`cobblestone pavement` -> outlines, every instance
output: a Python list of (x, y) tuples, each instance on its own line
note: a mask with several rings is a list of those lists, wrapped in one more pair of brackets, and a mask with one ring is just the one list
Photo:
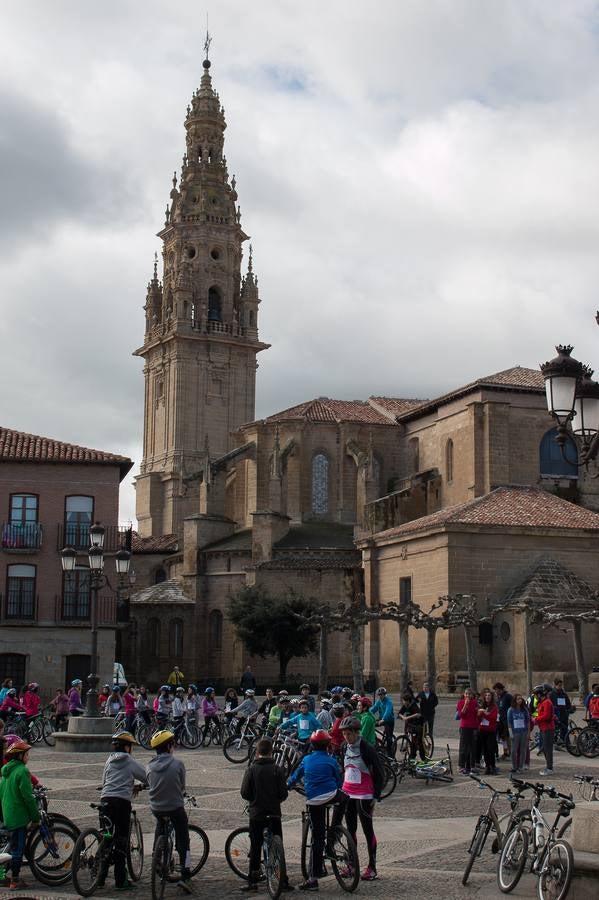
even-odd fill
[[(488, 793), (469, 780), (456, 774), (454, 783), (428, 785), (407, 778), (392, 795), (376, 808), (379, 880), (360, 884), (358, 893), (376, 898), (397, 898), (415, 900), (434, 897), (487, 899), (503, 897), (495, 885), (495, 858), (488, 847), (477, 861), (467, 887), (460, 884), (474, 822), (488, 801)], [(247, 820), (238, 790), (245, 766), (229, 764), (218, 747), (180, 752), (188, 771), (188, 790), (198, 799), (198, 807), (189, 817), (205, 828), (210, 838), (210, 854), (207, 864), (195, 881), (197, 895), (222, 898), (237, 894), (243, 883), (228, 869), (222, 848), (229, 832)], [(98, 798), (95, 789), (100, 780), (106, 754), (64, 754), (37, 745), (31, 755), (30, 767), (50, 789), (50, 810), (68, 815), (81, 827), (96, 824), (96, 816), (88, 804)], [(302, 798), (293, 792), (284, 806), (284, 832), (290, 879), (296, 884), (300, 881), (299, 853)], [(556, 775), (552, 780), (560, 790), (573, 791), (572, 775), (579, 771), (599, 772), (599, 760), (582, 762), (560, 752), (556, 756)], [(443, 701), (436, 725), (438, 753), (449, 743), (454, 764), (457, 760), (457, 725), (453, 718), (454, 702)], [(71, 885), (55, 890), (36, 885), (25, 868), (24, 873), (33, 888), (20, 892), (0, 891), (0, 897), (16, 896), (57, 900), (78, 896)], [(143, 828), (146, 848), (151, 847), (152, 818), (143, 792), (136, 804)], [(513, 898), (536, 897), (536, 881), (527, 875), (512, 894)], [(148, 856), (142, 880), (134, 894), (142, 899), (150, 897)], [(320, 881), (320, 895), (342, 894), (332, 876)], [(496, 783), (505, 788), (510, 766), (504, 763)], [(96, 892), (98, 897), (110, 898), (122, 896), (109, 886)], [(150, 754), (138, 748), (135, 756), (144, 763)], [(534, 756), (531, 777), (543, 766)], [(175, 885), (167, 890), (167, 897), (181, 896)], [(362, 862), (366, 856), (363, 839), (358, 843)]]

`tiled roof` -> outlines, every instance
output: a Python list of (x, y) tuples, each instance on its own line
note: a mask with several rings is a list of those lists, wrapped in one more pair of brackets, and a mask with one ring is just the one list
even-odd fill
[(140, 537), (138, 533), (134, 531), (132, 535), (132, 552), (137, 554), (146, 553), (160, 553), (173, 552), (178, 549), (178, 537), (174, 534), (159, 536)]
[(535, 605), (555, 605), (561, 613), (567, 609), (596, 609), (599, 605), (595, 589), (585, 581), (566, 569), (557, 561), (549, 557), (543, 557), (535, 565), (529, 575), (514, 588), (502, 599), (501, 603), (525, 604), (529, 602)]
[(235, 551), (239, 551), (251, 553), (252, 547), (252, 528), (245, 528), (235, 532), (228, 536), (220, 539), (202, 548), (202, 551), (210, 552)]
[(295, 526), (291, 526), (287, 534), (274, 545), (276, 550), (329, 550), (333, 549), (342, 550), (354, 550), (353, 526), (326, 522), (307, 522)]
[(451, 401), (481, 388), (531, 392), (544, 394), (544, 381), (540, 370), (516, 366), (497, 373), (479, 378), (450, 392), (428, 401), (424, 401), (410, 409), (397, 415), (399, 420), (406, 421), (432, 411)]
[(260, 569), (285, 570), (330, 570), (349, 569), (359, 565), (360, 557), (356, 551), (352, 553), (333, 553), (320, 555), (316, 554), (304, 554), (300, 552), (292, 554), (277, 555), (270, 560), (255, 564), (253, 568)]
[(599, 514), (574, 504), (536, 487), (518, 486), (507, 486), (498, 488), (483, 496), (463, 504), (447, 508), (373, 535), (374, 540), (400, 538), (416, 532), (448, 525), (471, 525), (493, 527), (521, 527), (588, 530), (599, 531)]
[(0, 460), (15, 462), (96, 464), (116, 465), (121, 468), (121, 480), (131, 468), (133, 464), (129, 458), (122, 456), (60, 441), (49, 438), (0, 427)]
[(371, 396), (367, 402), (394, 417), (408, 412), (422, 405), (428, 401), (421, 399), (407, 399), (376, 396)]
[(352, 401), (336, 400), (323, 397), (304, 402), (280, 412), (275, 413), (265, 419), (266, 422), (278, 422), (288, 420), (304, 420), (312, 422), (327, 422), (334, 423), (349, 422), (363, 424), (391, 425), (395, 424), (389, 417), (373, 407), (368, 402), (356, 400)]
[(132, 594), (130, 600), (134, 604), (195, 604), (194, 600), (186, 595), (180, 582), (176, 579), (172, 579), (167, 581), (147, 587)]

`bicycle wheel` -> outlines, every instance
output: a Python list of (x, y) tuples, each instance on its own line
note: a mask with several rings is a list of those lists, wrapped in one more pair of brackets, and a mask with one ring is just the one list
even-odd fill
[(434, 751), (434, 740), (432, 736), (428, 732), (425, 734), (423, 734), (423, 743), (425, 754), (428, 759), (432, 758)]
[(136, 814), (132, 814), (130, 822), (129, 841), (127, 852), (127, 866), (130, 877), (132, 881), (136, 882), (140, 880), (143, 870), (144, 854), (143, 835), (140, 822)]
[(158, 838), (155, 844), (152, 858), (151, 877), (151, 884), (152, 900), (163, 900), (166, 887), (172, 846), (162, 833)]
[(247, 761), (250, 751), (250, 741), (245, 737), (231, 736), (226, 739), (223, 745), (223, 752), (225, 756), (230, 762), (238, 764)]
[(565, 838), (570, 836), (572, 825), (572, 819), (570, 816), (562, 826), (557, 834), (557, 838), (560, 839)]
[(384, 766), (384, 775), (385, 779), (384, 786), (381, 792), (381, 799), (384, 799), (391, 795), (397, 786), (397, 776), (389, 764), (385, 763)]
[(226, 839), (224, 850), (227, 863), (234, 873), (239, 877), (247, 881), (249, 876), (250, 837), (249, 832), (249, 827), (240, 827), (231, 832)]
[(277, 900), (281, 893), (284, 884), (286, 880), (286, 869), (283, 844), (281, 838), (277, 835), (273, 835), (265, 857), (265, 865), (264, 863), (266, 881), (268, 893), (273, 900)]
[(42, 725), (40, 719), (35, 719), (28, 723), (27, 728), (27, 738), (30, 743), (34, 744), (42, 740)]
[[(189, 824), (188, 828), (190, 844), (190, 876), (195, 877), (204, 865), (209, 855), (209, 840), (205, 831), (198, 826)], [(170, 882), (176, 882), (180, 880), (182, 875), (178, 854), (175, 852), (169, 864), (167, 872), (167, 880)]]
[(55, 746), (56, 740), (55, 742), (54, 733), (55, 729), (53, 724), (50, 719), (44, 718), (42, 721), (41, 731), (42, 729), (42, 737), (44, 741), (47, 745), (52, 747)]
[(201, 734), (201, 743), (203, 747), (208, 747), (213, 739), (213, 734), (212, 729), (209, 724), (205, 724), (202, 729)]
[(74, 848), (79, 835), (79, 830), (69, 819), (64, 822), (49, 819), (48, 823), (43, 823), (37, 830), (28, 846), (27, 858), (32, 872), (39, 882), (49, 885), (61, 885), (71, 880)]
[(588, 728), (588, 727), (582, 730), (578, 738), (577, 745), (582, 755), (586, 758), (595, 758), (599, 753), (599, 730), (594, 728)]
[(528, 847), (528, 831), (524, 828), (519, 826), (510, 832), (502, 849), (497, 868), (497, 878), (499, 889), (504, 893), (509, 893), (515, 888), (521, 877), (526, 864)]
[(469, 857), (462, 878), (462, 884), (466, 886), (471, 871), (476, 858), (481, 855), (484, 846), (491, 827), (491, 819), (486, 816), (480, 816), (477, 823), (469, 849)]
[(334, 875), (340, 887), (347, 892), (354, 892), (358, 886), (360, 878), (359, 861), (356, 845), (352, 837), (344, 826), (335, 826), (333, 841), (333, 853), (330, 857)]
[(539, 900), (562, 900), (567, 896), (572, 878), (574, 863), (572, 850), (568, 842), (564, 840), (557, 840), (548, 851), (538, 881), (538, 894)]
[(581, 755), (578, 745), (578, 738), (583, 729), (579, 727), (572, 727), (568, 732), (566, 736), (566, 746), (567, 752), (576, 757)]
[(180, 736), (182, 746), (187, 749), (197, 749), (201, 743), (201, 734), (196, 724), (187, 722), (183, 725)]
[(300, 860), (302, 875), (305, 881), (309, 880), (310, 874), (310, 859), (312, 847), (312, 829), (309, 816), (306, 812), (302, 819), (302, 834), (301, 843)]
[(98, 886), (103, 867), (104, 857), (106, 850), (103, 838), (99, 831), (93, 827), (82, 830), (75, 843), (72, 859), (72, 877), (75, 890), (81, 895), (86, 897), (92, 895)]
[(137, 739), (139, 743), (144, 749), (149, 750), (152, 748), (150, 743), (154, 730), (153, 726), (149, 724), (145, 724), (140, 726), (137, 733)]

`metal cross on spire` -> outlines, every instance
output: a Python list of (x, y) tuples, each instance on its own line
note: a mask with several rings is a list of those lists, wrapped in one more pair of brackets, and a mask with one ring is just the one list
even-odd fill
[(206, 36), (204, 44), (205, 58), (209, 60), (209, 52), (212, 39), (209, 33), (208, 26), (208, 13), (207, 16), (207, 23)]

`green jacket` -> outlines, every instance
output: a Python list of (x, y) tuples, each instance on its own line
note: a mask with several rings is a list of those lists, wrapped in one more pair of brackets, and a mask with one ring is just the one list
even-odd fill
[(376, 730), (375, 732), (376, 721), (371, 712), (367, 710), (360, 714), (359, 716), (361, 724), (361, 737), (368, 743), (375, 746), (376, 740)]
[(281, 710), (276, 703), (272, 708), (269, 715), (268, 724), (270, 726), (277, 727), (280, 723), (281, 718), (282, 714), (282, 710)]
[(38, 822), (40, 818), (38, 807), (34, 797), (30, 775), (26, 765), (21, 760), (12, 759), (2, 767), (0, 785), (0, 805), (2, 809), (3, 821), (6, 828), (13, 829), (24, 827), (30, 822)]

